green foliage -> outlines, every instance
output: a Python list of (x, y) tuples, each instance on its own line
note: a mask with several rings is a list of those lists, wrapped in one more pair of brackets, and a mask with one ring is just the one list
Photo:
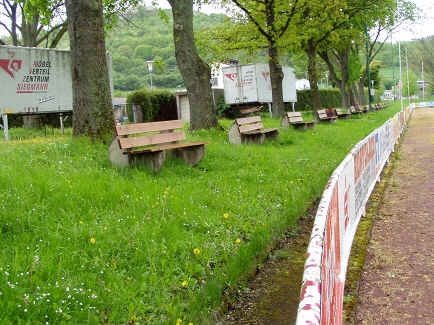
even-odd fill
[[(173, 41), (172, 18), (170, 10), (159, 10), (138, 6), (135, 10), (131, 10), (128, 14), (128, 19), (119, 21), (116, 26), (113, 26), (107, 35), (106, 43), (108, 50), (112, 53), (114, 86), (115, 90), (133, 91), (150, 85), (149, 72), (146, 65), (146, 60), (154, 60), (155, 64), (152, 76), (154, 86), (167, 89), (182, 88), (184, 83), (177, 66)], [(215, 15), (195, 14), (195, 29), (215, 26), (224, 20), (224, 15)], [(213, 56), (206, 56), (211, 61)], [(207, 53), (205, 48), (203, 52)]]
[[(341, 107), (341, 94), (339, 90), (334, 88), (332, 89), (319, 89), (320, 94), (321, 106), (326, 108), (331, 107)], [(312, 110), (313, 107), (311, 97), (312, 99), (312, 91), (310, 89), (297, 91), (297, 102), (295, 105), (295, 110), (299, 111), (308, 110)], [(290, 110), (290, 107), (288, 105), (287, 110)]]
[[(371, 82), (374, 81), (374, 87), (375, 89), (379, 89), (382, 84), (382, 82), (380, 72), (381, 66), (380, 62), (376, 61), (373, 61), (370, 65), (370, 78)], [(364, 86), (367, 87), (368, 87), (368, 79), (366, 79), (365, 82)]]
[[(174, 93), (166, 90), (154, 90), (142, 89), (130, 93), (127, 97), (127, 104), (133, 104), (140, 105), (143, 115), (144, 121), (153, 121), (159, 112), (162, 106), (172, 103), (175, 99)], [(130, 115), (130, 120), (133, 120)]]

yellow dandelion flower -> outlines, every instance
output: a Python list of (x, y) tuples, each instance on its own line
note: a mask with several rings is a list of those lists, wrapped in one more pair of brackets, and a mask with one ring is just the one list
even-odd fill
[(80, 219), (79, 224), (83, 224), (83, 221), (81, 220)]
[(89, 241), (91, 244), (95, 244), (96, 242), (95, 238), (91, 237), (89, 240)]
[(189, 322), (188, 325), (193, 325), (193, 323), (191, 322)]
[(188, 282), (189, 281), (186, 280), (182, 281), (181, 286), (183, 287), (187, 287), (188, 286)]
[(241, 243), (241, 239), (237, 238), (236, 241), (237, 244)]
[(107, 226), (104, 226), (103, 230), (104, 229), (105, 232), (107, 230)]
[(228, 213), (224, 213), (223, 216), (226, 220), (229, 216), (229, 214)]
[(193, 251), (193, 252), (195, 255), (199, 255), (200, 253), (201, 252), (199, 248), (195, 248)]
[(176, 324), (177, 325), (181, 325), (182, 324), (182, 320), (181, 319), (177, 319)]

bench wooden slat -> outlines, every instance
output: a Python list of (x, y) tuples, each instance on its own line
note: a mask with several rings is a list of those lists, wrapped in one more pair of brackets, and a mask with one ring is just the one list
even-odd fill
[(162, 133), (147, 135), (134, 137), (124, 138), (118, 138), (120, 147), (122, 149), (130, 149), (135, 147), (139, 147), (153, 145), (164, 144), (172, 142), (186, 139), (185, 131), (181, 131), (177, 132)]
[(194, 147), (209, 144), (209, 142), (184, 142), (180, 143), (174, 143), (170, 144), (160, 145), (144, 148), (133, 150), (126, 153), (130, 154), (138, 154), (148, 152), (155, 152), (159, 151), (177, 149), (189, 147)]
[(156, 122), (142, 123), (122, 125), (116, 126), (116, 132), (118, 136), (122, 136), (140, 133), (153, 132), (158, 132), (177, 129), (183, 129), (183, 120), (171, 120), (169, 121), (162, 121)]
[(252, 116), (250, 117), (238, 118), (235, 120), (238, 125), (241, 126), (241, 125), (254, 123), (261, 122), (261, 117), (259, 116)]
[(240, 133), (246, 133), (254, 131), (263, 129), (263, 124), (260, 122), (255, 123), (242, 125), (239, 126), (239, 129)]
[(298, 117), (302, 118), (302, 116), (301, 112), (287, 112), (287, 117), (290, 118)]
[(292, 117), (289, 117), (289, 122), (292, 123), (302, 123), (303, 121), (302, 117), (296, 116)]

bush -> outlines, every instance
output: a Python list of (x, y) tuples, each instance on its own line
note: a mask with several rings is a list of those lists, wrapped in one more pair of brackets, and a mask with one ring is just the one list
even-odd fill
[[(320, 99), (322, 107), (341, 107), (341, 95), (339, 89), (320, 89)], [(299, 111), (308, 110), (312, 110), (313, 105), (312, 104), (312, 97), (311, 93), (312, 93), (311, 89), (306, 89), (308, 90), (303, 90), (297, 91), (297, 102), (295, 105), (295, 110)], [(287, 103), (287, 110), (291, 110), (291, 105)]]
[(159, 120), (177, 119), (176, 103), (175, 96), (172, 92), (165, 90), (154, 90), (142, 89), (130, 93), (127, 97), (127, 103), (129, 104), (140, 105), (143, 115), (143, 121), (146, 122)]

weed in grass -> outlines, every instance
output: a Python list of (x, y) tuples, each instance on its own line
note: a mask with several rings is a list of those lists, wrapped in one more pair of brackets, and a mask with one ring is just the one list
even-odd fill
[[(143, 168), (116, 169), (110, 166), (105, 147), (82, 138), (71, 138), (71, 133), (25, 137), (28, 131), (11, 129), (12, 141), (0, 141), (0, 311), (0, 323), (134, 323), (173, 324), (180, 318), (183, 324), (211, 322), (212, 312), (221, 304), (223, 293), (238, 286), (241, 280), (266, 258), (275, 242), (285, 233), (321, 194), (330, 175), (352, 146), (391, 116), (394, 112), (389, 108), (367, 119), (340, 121), (333, 125), (316, 125), (314, 131), (281, 130), (278, 138), (261, 146), (253, 145), (233, 146), (228, 144), (227, 133), (231, 120), (221, 121), (222, 128), (194, 133), (190, 138), (210, 141), (205, 157), (197, 167), (191, 167), (176, 159), (168, 159), (159, 173)], [(265, 127), (278, 127), (280, 121), (263, 116)]]

